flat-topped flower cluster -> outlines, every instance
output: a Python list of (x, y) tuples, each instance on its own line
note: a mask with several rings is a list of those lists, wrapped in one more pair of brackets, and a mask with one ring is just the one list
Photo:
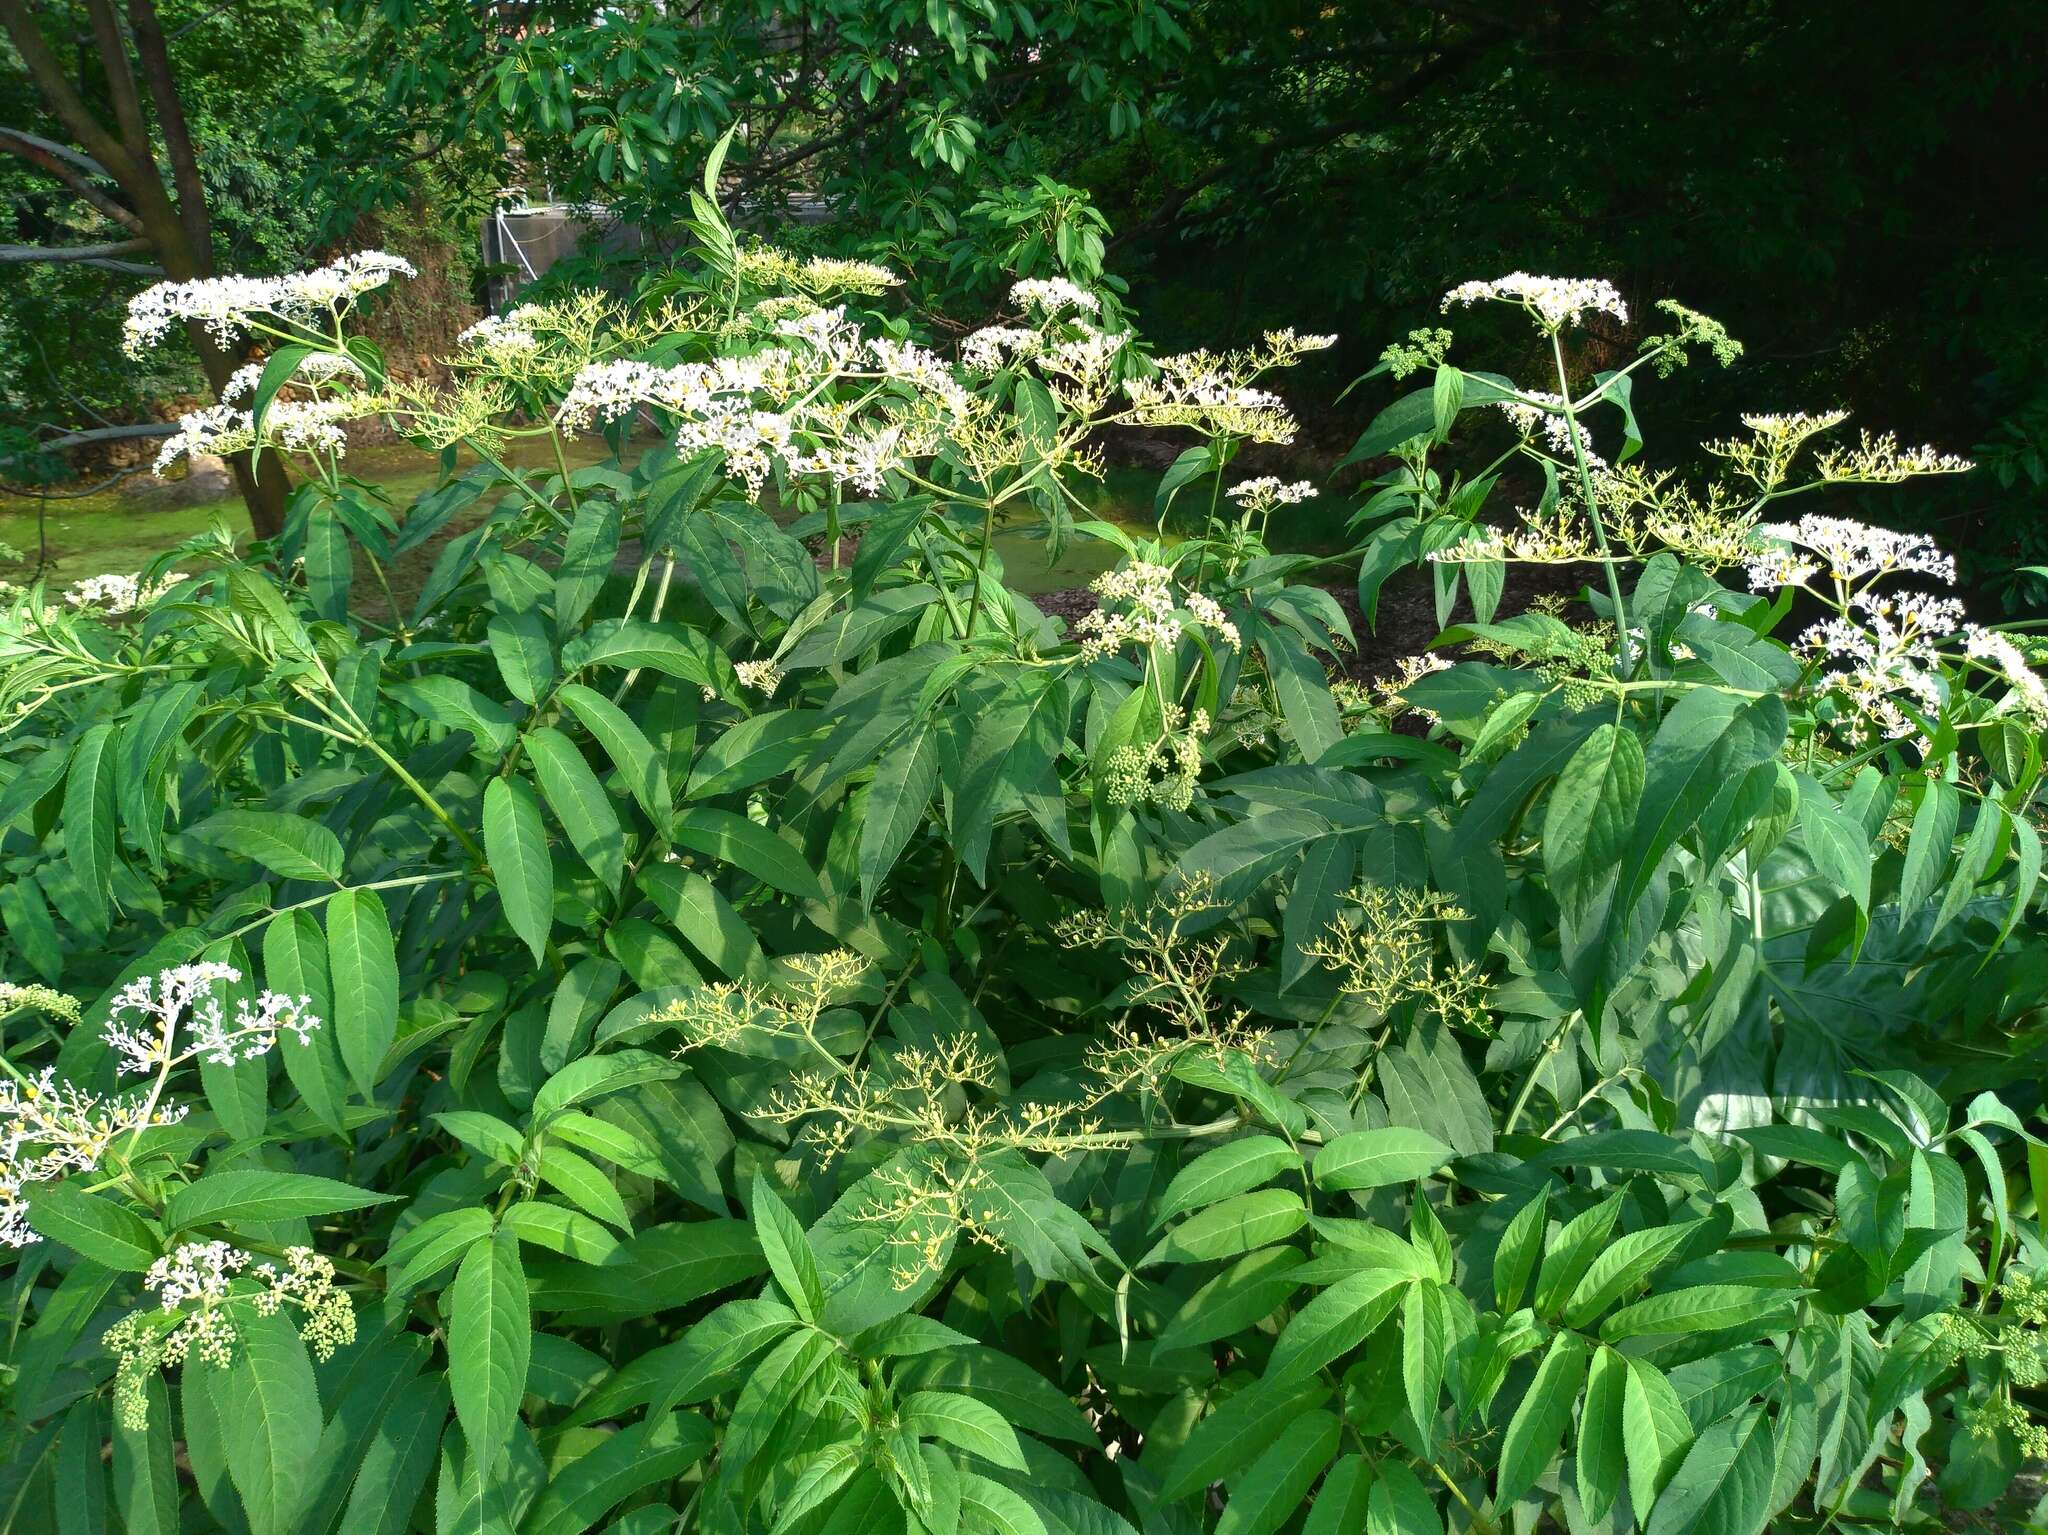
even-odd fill
[(762, 318), (761, 343), (753, 350), (665, 366), (630, 358), (593, 362), (578, 373), (554, 414), (558, 426), (576, 431), (648, 410), (669, 418), (679, 452), (721, 451), (727, 473), (758, 497), (771, 475), (815, 476), (877, 495), (892, 472), (909, 473), (949, 443), (966, 448), (969, 459), (1006, 465), (1022, 461), (1017, 443), (988, 440), (1015, 429), (976, 392), (978, 384), (1010, 369), (1029, 366), (1070, 418), (1042, 448), (1057, 461), (1080, 463), (1082, 439), (1094, 428), (1117, 425), (1161, 425), (1269, 442), (1291, 441), (1295, 425), (1281, 398), (1251, 380), (1335, 339), (1276, 330), (1258, 353), (1188, 353), (1159, 358), (1148, 374), (1130, 347), (1130, 335), (1092, 324), (1101, 301), (1064, 278), (1015, 283), (1011, 300), (1037, 323), (984, 327), (961, 340), (957, 365), (913, 342), (872, 334), (843, 305), (786, 314), (784, 304)]
[(1171, 567), (1139, 560), (1104, 574), (1091, 583), (1090, 590), (1112, 607), (1098, 607), (1078, 620), (1082, 659), (1093, 660), (1113, 655), (1129, 647), (1173, 647), (1189, 626), (1207, 630), (1234, 651), (1242, 645), (1239, 631), (1215, 600), (1198, 591), (1182, 591)]
[[(1293, 415), (1261, 378), (1335, 342), (1332, 336), (1275, 329), (1253, 350), (1144, 358), (1127, 331), (1104, 324), (1101, 297), (1064, 277), (1016, 282), (1009, 298), (1026, 323), (998, 324), (967, 334), (951, 359), (924, 345), (876, 330), (831, 294), (881, 295), (901, 280), (874, 262), (796, 256), (757, 244), (732, 256), (730, 303), (682, 299), (640, 316), (597, 294), (574, 294), (487, 317), (461, 332), (448, 389), (364, 375), (341, 328), (355, 298), (410, 268), (400, 259), (372, 251), (291, 277), (157, 285), (133, 301), (129, 323), (131, 347), (152, 345), (180, 318), (206, 324), (218, 340), (314, 346), (257, 416), (240, 402), (254, 392), (263, 363), (240, 368), (217, 403), (186, 414), (157, 457), (160, 474), (191, 455), (269, 449), (305, 456), (329, 477), (346, 448), (348, 422), (375, 416), (429, 448), (467, 442), (481, 450), (518, 431), (578, 432), (642, 415), (660, 420), (684, 455), (716, 450), (729, 477), (758, 499), (772, 478), (818, 479), (877, 496), (895, 474), (914, 485), (924, 464), (947, 452), (986, 483), (1031, 461), (1095, 472), (1090, 435), (1107, 426), (1170, 426), (1218, 437), (1286, 444), (1296, 434)], [(1060, 420), (1023, 427), (1007, 402), (1017, 372), (1028, 371), (1056, 404)], [(670, 362), (678, 339), (702, 355)]]
[(1530, 311), (1548, 331), (1579, 323), (1586, 312), (1605, 313), (1621, 323), (1628, 321), (1628, 307), (1613, 284), (1605, 280), (1547, 277), (1518, 271), (1497, 279), (1468, 281), (1445, 293), (1441, 307), (1447, 313), (1451, 308), (1489, 301), (1515, 303)]
[(379, 250), (349, 253), (318, 269), (272, 277), (224, 276), (155, 284), (130, 300), (124, 331), (124, 349), (135, 358), (165, 337), (176, 323), (188, 322), (202, 325), (215, 342), (224, 347), (272, 322), (289, 330), (331, 325), (347, 314), (357, 299), (387, 284), (393, 276), (416, 277), (416, 269), (405, 259)]
[[(98, 1169), (117, 1147), (126, 1155), (145, 1130), (177, 1123), (189, 1109), (164, 1097), (164, 1089), (175, 1068), (198, 1060), (225, 1067), (267, 1055), (285, 1033), (304, 1045), (321, 1025), (307, 996), (290, 997), (270, 990), (234, 998), (231, 1010), (217, 988), (239, 986), (243, 973), (224, 963), (202, 961), (135, 978), (112, 997), (100, 1038), (114, 1053), (117, 1072), (156, 1077), (148, 1091), (132, 1095), (100, 1095), (59, 1080), (52, 1066), (31, 1077), (0, 1077), (0, 1244), (19, 1248), (40, 1239), (28, 1223), (27, 1186)], [(75, 1003), (67, 1012), (36, 1002), (48, 1014), (76, 1018)]]
[[(1493, 400), (1521, 440), (1513, 450), (1542, 463), (1550, 489), (1541, 507), (1521, 510), (1506, 528), (1471, 523), (1461, 537), (1422, 552), (1425, 561), (1450, 566), (1508, 563), (1605, 566), (1615, 612), (1624, 610), (1613, 567), (1665, 554), (1709, 571), (1739, 565), (1752, 591), (1772, 596), (1792, 587), (1816, 598), (1832, 615), (1808, 626), (1791, 647), (1805, 667), (1792, 690), (1820, 704), (1820, 726), (1850, 741), (1928, 739), (1944, 711), (1967, 706), (1973, 719), (2013, 714), (2037, 729), (2048, 720), (2048, 688), (2022, 643), (1969, 623), (1954, 598), (1878, 588), (1899, 577), (1954, 584), (1956, 563), (1925, 534), (1890, 530), (1838, 515), (1808, 514), (1788, 523), (1764, 520), (1774, 501), (1819, 488), (1898, 483), (1914, 477), (1966, 472), (1971, 461), (1929, 446), (1903, 446), (1893, 434), (1863, 431), (1852, 444), (1825, 440), (1848, 420), (1847, 411), (1746, 413), (1747, 435), (1702, 444), (1723, 467), (1719, 476), (1697, 491), (1671, 472), (1608, 462), (1595, 447), (1587, 416), (1627, 398), (1615, 392), (1615, 375), (1603, 375), (1574, 399), (1560, 350), (1556, 391), (1521, 387)], [(1444, 296), (1444, 308), (1493, 300), (1519, 304), (1550, 337), (1594, 311), (1625, 322), (1628, 312), (1613, 285), (1594, 280), (1548, 278), (1519, 273), (1459, 285)], [(1725, 364), (1741, 352), (1718, 323), (1667, 300), (1657, 306), (1680, 322), (1677, 334), (1644, 340), (1639, 357), (1620, 372), (1682, 362), (1687, 347), (1708, 348)], [(1692, 644), (1670, 635), (1659, 643), (1672, 666), (1701, 661)], [(1640, 629), (1609, 625), (1622, 648), (1650, 643)], [(1427, 354), (1440, 364), (1451, 338), (1431, 333)], [(1403, 352), (1388, 367), (1424, 360)]]
[(144, 1286), (157, 1295), (157, 1307), (132, 1313), (107, 1330), (102, 1342), (117, 1360), (114, 1402), (122, 1426), (138, 1432), (148, 1425), (146, 1384), (158, 1371), (194, 1362), (217, 1369), (231, 1364), (240, 1338), (234, 1310), (243, 1305), (262, 1318), (296, 1310), (300, 1335), (316, 1358), (324, 1361), (356, 1338), (353, 1300), (336, 1283), (333, 1262), (304, 1245), (285, 1247), (281, 1268), (225, 1241), (182, 1243), (173, 1253), (157, 1259), (145, 1275)]

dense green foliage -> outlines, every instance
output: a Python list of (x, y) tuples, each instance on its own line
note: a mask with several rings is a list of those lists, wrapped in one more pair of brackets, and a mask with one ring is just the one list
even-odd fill
[[(1959, 1510), (2022, 1521), (2048, 1363), (2048, 1150), (2037, 1138), (2044, 974), (2035, 811), (2048, 693), (2020, 646), (1901, 586), (1946, 573), (1932, 545), (1841, 520), (1763, 521), (1784, 497), (1851, 498), (1954, 463), (1880, 439), (1830, 449), (1826, 418), (1760, 417), (1712, 448), (1714, 486), (1639, 469), (1638, 386), (1739, 350), (1712, 320), (1672, 305), (1637, 354), (1588, 371), (1577, 324), (1622, 306), (1605, 284), (1506, 279), (1453, 294), (1530, 318), (1554, 369), (1525, 383), (1447, 362), (1447, 333), (1393, 348), (1364, 390), (1413, 376), (1355, 450), (1393, 467), (1356, 511), (1361, 590), (1415, 559), (1434, 571), (1445, 651), (1367, 688), (1325, 670), (1354, 638), (1311, 559), (1265, 548), (1308, 487), (1229, 475), (1237, 449), (1293, 430), (1270, 380), (1329, 339), (1281, 331), (1247, 353), (1147, 356), (1084, 289), (1021, 286), (1028, 325), (969, 336), (956, 363), (904, 337), (887, 272), (744, 244), (693, 190), (697, 255), (657, 302), (567, 296), (472, 332), (440, 387), (391, 378), (348, 314), (392, 269), (375, 257), (244, 293), (228, 324), (273, 343), (244, 415), (194, 417), (184, 441), (294, 450), (306, 475), (276, 543), (197, 540), (95, 603), (19, 598), (0, 619), (5, 1215), (7, 1510), (11, 1530), (739, 1531), (783, 1535), (1253, 1535), (1553, 1528), (1703, 1534), (1943, 1527)], [(1076, 515), (1099, 435), (1132, 426), (1190, 437), (1158, 500), (1209, 509), (1170, 549)], [(1008, 588), (990, 533), (1008, 521), (1123, 546), (1096, 611), (1069, 628)], [(401, 509), (346, 476), (336, 423), (374, 414), (428, 451), (466, 444), (485, 461)], [(646, 412), (674, 439), (634, 465), (535, 475), (501, 468), (503, 442)], [(484, 512), (402, 608), (376, 577), (464, 510)], [(1528, 565), (1592, 560), (1597, 591), (1501, 617)], [(1479, 519), (1510, 465), (1545, 492), (1504, 534)], [(1467, 478), (1436, 461), (1506, 419), (1495, 467)], [(143, 342), (207, 297), (169, 291), (137, 306)], [(804, 516), (785, 531), (752, 498), (767, 483)], [(1799, 633), (1793, 600), (1834, 614)]]

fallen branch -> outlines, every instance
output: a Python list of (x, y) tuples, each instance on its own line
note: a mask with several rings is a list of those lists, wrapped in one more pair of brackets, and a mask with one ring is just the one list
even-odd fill
[(37, 451), (56, 452), (103, 442), (165, 437), (174, 434), (178, 429), (175, 423), (143, 423), (78, 430), (37, 444)]
[(138, 237), (129, 239), (71, 246), (45, 246), (29, 244), (0, 244), (0, 264), (39, 263), (100, 263), (110, 258), (150, 250), (151, 242), (145, 238)]

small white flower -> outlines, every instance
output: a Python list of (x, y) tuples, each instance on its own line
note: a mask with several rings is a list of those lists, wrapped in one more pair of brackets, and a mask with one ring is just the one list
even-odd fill
[(65, 603), (74, 608), (95, 608), (110, 616), (125, 615), (147, 607), (163, 597), (176, 583), (177, 577), (171, 574), (158, 582), (145, 585), (139, 575), (106, 574), (82, 579), (65, 592)]
[(1013, 284), (1010, 290), (1011, 300), (1021, 308), (1040, 310), (1049, 316), (1065, 309), (1072, 309), (1091, 314), (1100, 313), (1101, 303), (1096, 295), (1064, 278), (1026, 279)]
[(994, 373), (1013, 360), (1035, 354), (1043, 345), (1043, 337), (1039, 331), (1017, 327), (989, 326), (972, 332), (962, 340), (960, 350), (961, 364), (978, 373)]
[(2048, 730), (2048, 683), (2031, 667), (2018, 647), (2004, 633), (1970, 624), (1964, 631), (1966, 653), (1998, 673), (2012, 690), (2013, 704), (2026, 718), (2031, 728), (2037, 731)]
[(1605, 313), (1625, 324), (1628, 318), (1627, 306), (1613, 285), (1605, 280), (1545, 277), (1518, 271), (1490, 281), (1471, 280), (1449, 291), (1441, 302), (1443, 310), (1489, 300), (1519, 303), (1551, 330), (1577, 323), (1588, 310)]
[(1263, 512), (1285, 505), (1298, 504), (1319, 494), (1311, 481), (1304, 480), (1285, 482), (1274, 476), (1261, 476), (1232, 485), (1225, 493), (1248, 512)]
[(318, 314), (341, 317), (360, 296), (386, 284), (394, 275), (417, 276), (412, 264), (402, 258), (377, 250), (346, 255), (320, 269), (277, 277), (226, 276), (155, 284), (130, 300), (124, 331), (124, 351), (138, 357), (180, 321), (202, 324), (217, 343), (226, 346), (262, 319), (278, 320), (295, 327), (308, 325)]
[(1893, 574), (1921, 574), (1953, 585), (1956, 575), (1954, 562), (1927, 535), (1879, 528), (1850, 519), (1808, 514), (1792, 525), (1764, 524), (1755, 530), (1760, 537), (1786, 541), (1807, 549), (1820, 557), (1834, 580), (1851, 582)]

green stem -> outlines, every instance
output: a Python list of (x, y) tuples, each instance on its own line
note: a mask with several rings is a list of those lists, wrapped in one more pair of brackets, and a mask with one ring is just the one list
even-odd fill
[(402, 622), (402, 617), (393, 587), (382, 564), (375, 556), (365, 549), (364, 554), (386, 599), (394, 626)]
[(1543, 1069), (1560, 1047), (1564, 1034), (1580, 1014), (1574, 1011), (1567, 1013), (1542, 1046), (1509, 1111), (1500, 1133), (1505, 1136), (1512, 1133), (1531, 1096)]
[(1198, 555), (1198, 562), (1192, 590), (1200, 592), (1205, 575), (1209, 548), (1213, 537), (1216, 519), (1228, 457), (1224, 451), (1226, 439), (1218, 438), (1211, 441), (1211, 456), (1216, 465), (1204, 537)]
[[(665, 558), (663, 569), (650, 610), (649, 623), (659, 623), (669, 590), (676, 563), (672, 556)], [(628, 671), (615, 692), (611, 701), (615, 704), (619, 704), (638, 677), (642, 668), (636, 667)]]
[(548, 434), (557, 468), (562, 480), (564, 494), (572, 518), (578, 510), (578, 502), (571, 480), (570, 468), (567, 463), (561, 433), (550, 424)]
[(1559, 333), (1552, 331), (1551, 339), (1561, 398), (1588, 518), (1593, 528), (1613, 607), (1620, 667), (1624, 677), (1634, 670), (1633, 644), (1630, 638), (1626, 608), (1615, 567), (1611, 561), (1606, 533), (1593, 489), (1583, 436), (1570, 396), (1570, 388)]
[(470, 857), (480, 872), (488, 870), (488, 859), (482, 847), (450, 814), (434, 795), (409, 772), (383, 745), (369, 728), (355, 713), (327, 675), (324, 666), (318, 669), (319, 675), (334, 692), (335, 701), (342, 706), (339, 713), (308, 688), (300, 688), (301, 696), (331, 719), (349, 728), (348, 736), (356, 746), (369, 750), (399, 780), (444, 827)]
[(964, 639), (970, 632), (951, 594), (947, 580), (940, 567), (938, 559), (923, 528), (919, 526), (913, 534), (930, 575), (956, 635)]
[(222, 935), (221, 941), (232, 941), (266, 925), (280, 915), (324, 904), (341, 890), (362, 890), (375, 891), (468, 877), (459, 870), (436, 873), (406, 876), (351, 886), (337, 884), (337, 890), (282, 907), (273, 908), (263, 916), (242, 925)]
[(995, 506), (993, 500), (985, 500), (980, 547), (977, 554), (975, 582), (971, 605), (967, 620), (966, 637), (972, 638), (983, 609), (983, 586), (989, 552), (992, 546), (995, 515)]

